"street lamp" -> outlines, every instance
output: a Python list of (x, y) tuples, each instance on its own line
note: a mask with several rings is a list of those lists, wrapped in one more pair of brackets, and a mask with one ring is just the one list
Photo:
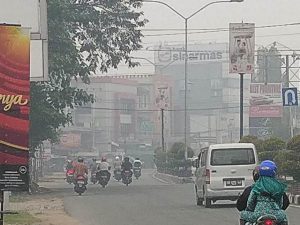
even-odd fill
[(187, 46), (188, 48), (188, 37), (187, 33), (188, 29), (188, 21), (197, 14), (209, 6), (214, 4), (223, 3), (243, 2), (245, 0), (230, 0), (224, 1), (226, 0), (214, 1), (209, 3), (205, 5), (187, 17), (183, 15), (176, 10), (171, 6), (166, 3), (161, 1), (151, 0), (146, 0), (142, 1), (145, 2), (161, 4), (167, 7), (175, 13), (184, 20), (185, 24), (185, 51), (184, 72), (184, 78), (185, 82), (184, 87), (184, 103), (185, 101), (184, 110), (184, 133), (185, 153), (185, 159), (187, 159), (188, 155), (187, 149), (188, 151), (187, 142), (187, 88), (188, 72), (187, 74), (188, 59), (187, 54), (188, 56)]

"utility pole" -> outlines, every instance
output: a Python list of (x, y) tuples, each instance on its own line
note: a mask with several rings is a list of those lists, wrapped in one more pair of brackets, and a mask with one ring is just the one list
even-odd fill
[(1, 190), (0, 193), (0, 201), (1, 205), (0, 220), (0, 225), (4, 225), (4, 191)]
[(240, 73), (240, 139), (242, 139), (243, 135), (243, 83), (244, 73)]
[(162, 152), (166, 152), (165, 147), (164, 132), (164, 110), (165, 109), (161, 108), (161, 134), (162, 148)]

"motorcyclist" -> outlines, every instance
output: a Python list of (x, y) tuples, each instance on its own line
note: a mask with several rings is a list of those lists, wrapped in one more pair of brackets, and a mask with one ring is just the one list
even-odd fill
[(116, 171), (121, 170), (122, 161), (121, 161), (119, 156), (116, 156), (113, 164), (114, 169), (114, 173), (115, 175)]
[[(242, 194), (239, 197), (237, 201), (236, 206), (239, 211), (241, 211), (245, 210), (247, 206), (247, 202), (254, 184), (253, 185), (246, 187)], [(290, 203), (289, 199), (286, 193), (284, 193), (283, 196), (283, 200), (282, 209), (285, 210), (287, 209)], [(256, 182), (259, 178), (259, 167), (256, 167), (253, 171), (252, 173), (253, 177), (253, 181)]]
[(66, 169), (67, 171), (73, 169), (73, 165), (72, 160), (67, 160)]
[(140, 159), (139, 158), (135, 158), (133, 165), (133, 169), (137, 168), (141, 169), (142, 165), (142, 163)]
[(95, 173), (97, 170), (97, 165), (96, 158), (94, 158), (93, 157), (92, 162), (90, 166), (91, 174)]
[(287, 217), (285, 213), (282, 209), (283, 205), (283, 197), (286, 187), (286, 185), (280, 182), (276, 179), (277, 167), (275, 163), (269, 160), (265, 160), (260, 164), (259, 169), (259, 178), (253, 186), (250, 195), (248, 199), (246, 210), (241, 212), (241, 224), (245, 224), (247, 222), (254, 223), (262, 216), (267, 215), (271, 215), (275, 216), (279, 224), (287, 225)]
[(74, 176), (75, 180), (76, 180), (78, 176), (83, 176), (85, 178), (85, 182), (87, 185), (88, 179), (88, 169), (86, 165), (85, 166), (84, 161), (82, 157), (79, 157), (77, 161), (79, 161), (75, 164), (74, 169)]
[(110, 166), (105, 157), (104, 156), (101, 160), (101, 162), (98, 167), (98, 170), (99, 174), (103, 173), (107, 173), (108, 176), (108, 180), (110, 180), (110, 177), (111, 175), (109, 171), (110, 170)]
[(124, 172), (126, 171), (130, 171), (130, 176), (132, 176), (132, 170), (133, 166), (131, 162), (129, 161), (129, 157), (124, 157), (124, 161), (123, 161), (121, 166), (122, 172), (122, 177), (124, 176)]

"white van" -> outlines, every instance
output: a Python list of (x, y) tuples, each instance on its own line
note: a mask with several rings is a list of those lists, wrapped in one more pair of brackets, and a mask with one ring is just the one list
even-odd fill
[(256, 150), (254, 145), (250, 143), (235, 143), (231, 144), (220, 144), (212, 145), (207, 148), (201, 149), (200, 153), (196, 162), (196, 168), (195, 177), (196, 175), (195, 186), (197, 205), (205, 205), (205, 207), (210, 207), (212, 202), (219, 200), (230, 200), (234, 201), (238, 199), (239, 194), (243, 192), (244, 188), (252, 184), (253, 183), (252, 172), (258, 164), (258, 160)]

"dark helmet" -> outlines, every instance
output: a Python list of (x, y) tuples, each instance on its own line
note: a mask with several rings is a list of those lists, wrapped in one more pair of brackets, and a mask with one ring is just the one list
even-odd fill
[(255, 167), (255, 168), (252, 173), (254, 182), (256, 182), (259, 178), (260, 177), (259, 172), (259, 166)]
[(101, 161), (104, 162), (106, 162), (107, 161), (105, 157), (102, 157)]
[(124, 157), (124, 161), (127, 162), (129, 162), (129, 157)]
[(96, 162), (96, 158), (93, 158), (92, 161), (95, 162)]
[(78, 157), (78, 162), (83, 163), (83, 161), (84, 161), (82, 157)]

